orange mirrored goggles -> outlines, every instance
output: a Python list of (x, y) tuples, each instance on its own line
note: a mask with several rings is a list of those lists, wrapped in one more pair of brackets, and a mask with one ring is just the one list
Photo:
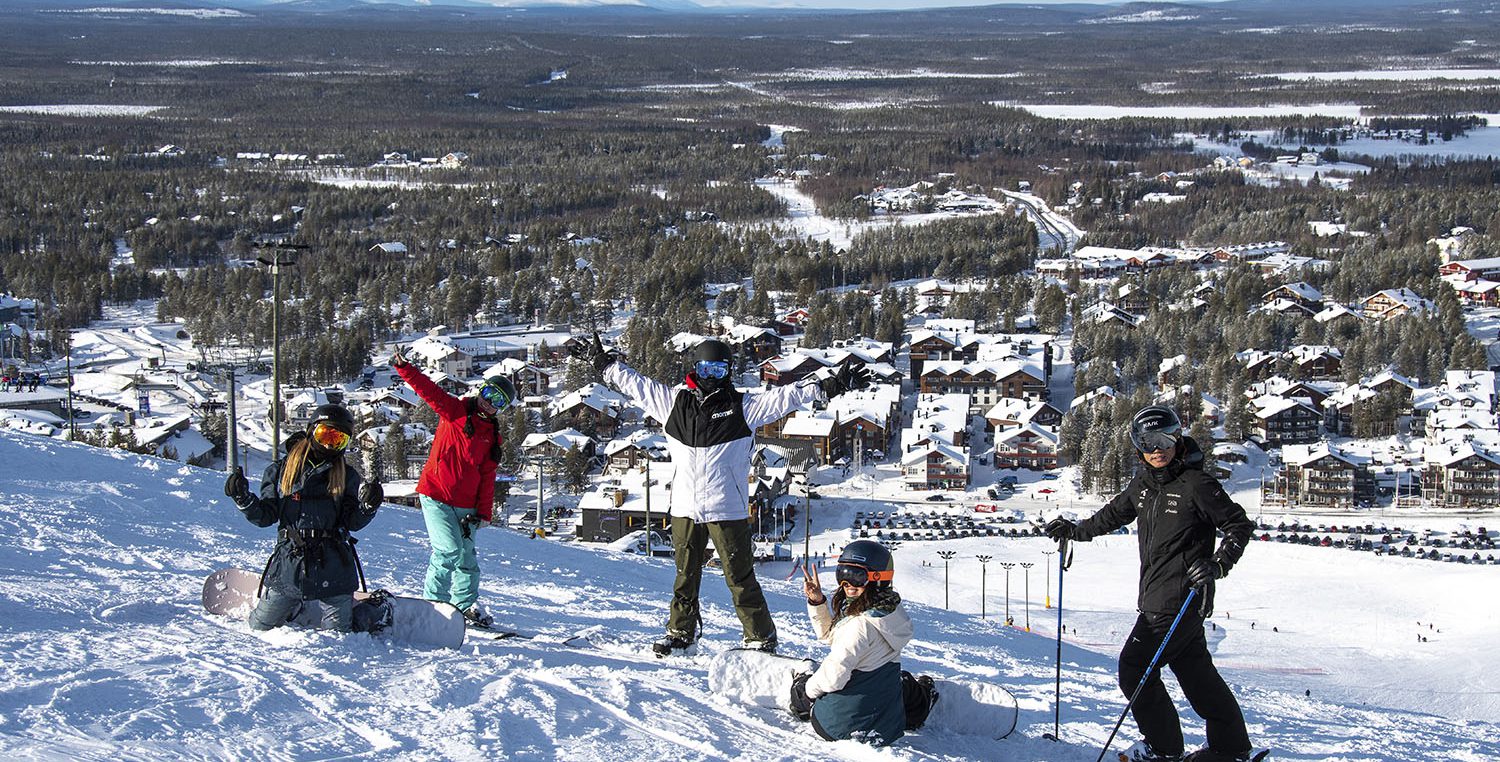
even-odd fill
[(849, 585), (855, 587), (863, 587), (872, 582), (893, 581), (894, 572), (890, 570), (870, 570), (865, 566), (845, 561), (838, 564), (835, 572), (836, 578), (840, 585)]
[(326, 423), (318, 423), (312, 428), (311, 437), (316, 443), (328, 449), (341, 451), (347, 448), (352, 440), (350, 435)]

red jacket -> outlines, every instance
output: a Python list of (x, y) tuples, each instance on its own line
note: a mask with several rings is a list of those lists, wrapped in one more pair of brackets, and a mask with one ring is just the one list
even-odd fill
[(491, 522), (497, 462), (491, 458), (492, 447), (498, 448), (500, 438), (493, 419), (476, 413), (472, 416), (473, 435), (466, 434), (464, 430), (470, 416), (467, 402), (448, 393), (424, 375), (416, 366), (409, 364), (395, 370), (435, 412), (440, 420), (433, 444), (416, 489), (418, 493), (459, 508), (475, 508), (479, 519)]

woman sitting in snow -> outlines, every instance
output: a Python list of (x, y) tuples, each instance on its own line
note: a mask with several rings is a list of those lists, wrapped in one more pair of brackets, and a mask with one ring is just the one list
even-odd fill
[(923, 723), (937, 697), (930, 677), (915, 678), (900, 668), (899, 652), (913, 637), (912, 623), (892, 585), (894, 565), (890, 551), (876, 541), (860, 540), (847, 545), (838, 559), (836, 575), (839, 585), (830, 607), (815, 572), (804, 577), (809, 616), (820, 640), (831, 645), (831, 653), (814, 672), (798, 675), (792, 686), (791, 709), (799, 719), (810, 720), (817, 734), (826, 740), (858, 739), (878, 746), (887, 746)]
[(286, 623), (305, 602), (315, 602), (322, 607), (320, 627), (348, 632), (352, 627), (353, 593), (359, 586), (357, 563), (349, 533), (369, 525), (384, 497), (379, 482), (362, 482), (359, 472), (345, 463), (344, 454), (353, 437), (354, 417), (342, 405), (326, 404), (317, 408), (306, 430), (288, 437), (285, 458), (271, 464), (264, 473), (259, 497), (251, 493), (242, 469), (236, 469), (226, 480), (225, 491), (251, 523), (264, 527), (279, 524), (278, 539), (262, 578), (263, 596), (247, 620), (253, 630), (268, 630)]

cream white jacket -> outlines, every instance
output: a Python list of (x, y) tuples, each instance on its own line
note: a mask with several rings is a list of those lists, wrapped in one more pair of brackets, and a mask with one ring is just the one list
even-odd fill
[(898, 604), (890, 613), (867, 611), (852, 617), (847, 617), (835, 624), (828, 603), (817, 605), (808, 603), (808, 613), (819, 639), (831, 646), (831, 652), (805, 684), (807, 695), (811, 700), (839, 690), (846, 685), (854, 671), (869, 671), (899, 659), (900, 651), (913, 638), (913, 624), (902, 604)]

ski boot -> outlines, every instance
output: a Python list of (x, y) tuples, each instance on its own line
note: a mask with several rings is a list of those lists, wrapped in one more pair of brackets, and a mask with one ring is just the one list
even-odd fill
[(493, 617), (485, 610), (481, 604), (476, 602), (462, 612), (466, 625), (486, 629), (490, 628), (493, 623)]
[(1119, 753), (1118, 758), (1120, 762), (1183, 762), (1183, 756), (1179, 754), (1162, 754), (1151, 748), (1143, 739), (1124, 751)]
[(653, 642), (651, 647), (654, 654), (659, 658), (664, 658), (670, 656), (676, 656), (689, 655), (695, 644), (695, 640), (688, 638), (668, 634)]

